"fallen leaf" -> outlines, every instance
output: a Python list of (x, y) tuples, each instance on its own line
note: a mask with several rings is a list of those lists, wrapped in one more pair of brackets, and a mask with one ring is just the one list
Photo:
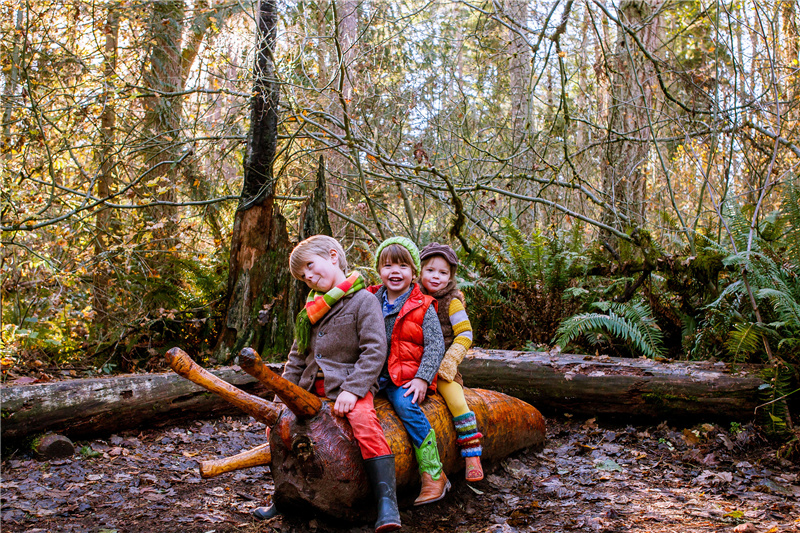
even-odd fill
[(611, 459), (607, 459), (600, 462), (595, 463), (595, 467), (599, 470), (608, 471), (623, 471), (623, 468), (615, 461)]
[(691, 446), (694, 446), (700, 443), (700, 439), (698, 435), (697, 435), (692, 431), (688, 429), (683, 429), (683, 438), (686, 443)]

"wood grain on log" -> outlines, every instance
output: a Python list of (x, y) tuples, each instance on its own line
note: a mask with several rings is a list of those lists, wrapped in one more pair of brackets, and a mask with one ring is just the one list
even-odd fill
[(166, 354), (166, 358), (170, 365), (176, 373), (190, 381), (216, 394), (243, 411), (249, 414), (258, 420), (268, 425), (274, 424), (280, 413), (280, 408), (272, 403), (257, 396), (248, 394), (244, 400), (240, 394), (241, 390), (219, 378), (197, 364), (182, 350), (176, 347), (169, 350)]
[[(211, 478), (232, 471), (259, 466), (266, 466), (270, 465), (272, 460), (270, 447), (268, 441), (256, 447), (245, 451), (234, 456), (212, 460), (201, 461), (199, 469), (202, 478)], [(265, 441), (267, 436), (265, 433)]]
[(539, 352), (518, 352), (475, 348), (471, 351), (459, 367), (466, 386), (497, 390), (531, 403), (546, 414), (567, 412), (584, 416), (603, 415), (619, 415), (627, 418), (636, 417), (674, 420), (679, 421), (689, 419), (746, 421), (754, 418), (754, 409), (759, 403), (759, 387), (765, 383), (759, 376), (757, 367), (733, 367), (724, 363), (692, 362), (658, 362), (643, 358), (635, 359)]
[[(313, 510), (338, 519), (358, 521), (375, 519), (373, 500), (363, 463), (361, 452), (346, 418), (331, 415), (332, 401), (326, 399), (318, 416), (308, 419), (299, 419), (287, 408), (270, 432), (271, 470), (275, 489), (273, 497), (281, 510), (303, 513)], [(494, 391), (475, 389), (465, 389), (466, 400), (475, 413), (478, 427), (485, 435), (481, 442), (483, 449), (482, 460), (488, 463), (497, 461), (518, 450), (530, 447), (535, 450), (543, 448), (546, 431), (544, 418), (535, 407), (510, 396)], [(379, 395), (374, 404), (387, 441), (394, 455), (398, 498), (401, 507), (411, 506), (419, 491), (420, 474), (408, 433), (386, 398)], [(435, 431), (440, 458), (447, 476), (454, 478), (466, 465), (455, 442), (457, 438), (451, 413), (439, 394), (426, 398), (421, 407)]]
[(45, 435), (34, 443), (32, 452), (37, 459), (44, 460), (50, 460), (73, 456), (75, 450), (74, 445), (71, 440), (61, 435), (54, 434), (50, 433)]
[[(146, 423), (152, 425), (167, 424), (226, 415), (241, 416), (241, 411), (203, 388), (170, 371), (169, 373), (126, 375), (114, 377), (77, 379), (56, 382), (15, 386), (4, 385), (0, 390), (0, 402), (2, 406), (2, 421), (0, 429), (4, 446), (31, 435), (51, 431), (67, 435), (72, 439), (108, 435), (114, 432), (138, 427)], [(235, 367), (227, 367), (211, 372), (221, 379), (257, 396), (273, 396), (256, 379)]]
[[(281, 509), (308, 513), (309, 508), (335, 518), (349, 520), (375, 519), (375, 509), (369, 504), (373, 500), (362, 459), (362, 451), (346, 418), (332, 415), (332, 401), (320, 398), (271, 372), (252, 348), (244, 348), (238, 357), (243, 369), (260, 380), (281, 398), (286, 407), (270, 431), (269, 443), (229, 458), (201, 463), (201, 476), (207, 477), (237, 469), (269, 463), (275, 487), (274, 499)], [(518, 399), (495, 391), (464, 389), (468, 404), (475, 413), (478, 428), (487, 432), (482, 439), (483, 459), (490, 462), (527, 447), (542, 449), (546, 432), (545, 420), (536, 408)], [(377, 414), (394, 459), (398, 495), (404, 494), (409, 503), (419, 484), (419, 477), (414, 450), (407, 431), (386, 398), (380, 396), (375, 403)], [(187, 354), (177, 347), (167, 352), (167, 360), (177, 373), (249, 412), (259, 411), (263, 400), (225, 384), (193, 362)], [(432, 395), (420, 405), (436, 432), (436, 441), (445, 472), (451, 475), (465, 466), (457, 445), (457, 436), (450, 411), (440, 395)]]

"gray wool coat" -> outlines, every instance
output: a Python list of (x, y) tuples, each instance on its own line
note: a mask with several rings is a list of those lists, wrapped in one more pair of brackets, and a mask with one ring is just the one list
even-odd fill
[(319, 368), (323, 371), (326, 398), (335, 399), (343, 389), (362, 399), (368, 392), (377, 393), (377, 379), (384, 365), (387, 355), (387, 342), (381, 306), (377, 298), (367, 290), (361, 290), (339, 300), (311, 329), (310, 345), (304, 354), (298, 353), (296, 340), (291, 349), (284, 370), (283, 377), (307, 390), (312, 390)]

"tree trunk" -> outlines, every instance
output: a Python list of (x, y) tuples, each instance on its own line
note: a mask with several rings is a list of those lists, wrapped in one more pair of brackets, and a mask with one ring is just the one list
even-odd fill
[[(521, 34), (528, 28), (528, 3), (517, 0), (504, 0), (504, 12), (511, 22), (507, 32), (509, 43), (509, 65), (508, 70), (511, 107), (511, 117), (512, 137), (515, 150), (519, 150), (521, 141), (530, 137), (531, 133), (529, 126), (530, 100), (531, 50), (529, 45)], [(519, 161), (515, 161), (515, 167), (524, 171), (530, 170), (527, 164), (530, 158), (526, 157)]]
[[(11, 43), (11, 49), (9, 70), (6, 76), (3, 93), (4, 106), (2, 120), (2, 136), (0, 140), (0, 153), (6, 169), (2, 174), (0, 185), (4, 191), (11, 191), (14, 186), (14, 180), (11, 173), (8, 169), (8, 161), (14, 157), (12, 149), (11, 128), (14, 111), (24, 109), (19, 104), (21, 99), (16, 98), (20, 72), (19, 65), (20, 52), (24, 44), (22, 37), (23, 33), (24, 10), (20, 7), (14, 13), (15, 24), (13, 33), (10, 37)], [(6, 309), (4, 300), (6, 291), (0, 289), (0, 332), (5, 331), (2, 310)], [(8, 257), (10, 258), (9, 247), (5, 247), (0, 253), (0, 268), (4, 267)], [(18, 148), (24, 141), (24, 137), (20, 135), (17, 142)]]
[(646, 181), (645, 168), (647, 164), (651, 135), (650, 120), (648, 110), (652, 109), (653, 87), (657, 86), (654, 68), (627, 29), (636, 34), (641, 45), (649, 52), (654, 52), (659, 45), (660, 17), (657, 13), (660, 5), (660, 0), (625, 0), (617, 11), (620, 24), (610, 80), (611, 99), (606, 150), (603, 166), (603, 191), (610, 208), (603, 215), (603, 222), (619, 229), (631, 224), (640, 225), (644, 223)]
[[(796, 66), (795, 62), (798, 61), (798, 52), (800, 48), (798, 41), (798, 35), (796, 17), (796, 0), (784, 0), (782, 3), (781, 18), (782, 22), (783, 62), (791, 68), (790, 72), (786, 77), (784, 92), (788, 101), (795, 102), (800, 92), (798, 89), (798, 76), (796, 72)], [(790, 128), (794, 128), (798, 113), (793, 106), (786, 106), (789, 108), (783, 110), (787, 115), (787, 120), (791, 121)]]
[(11, 128), (13, 112), (19, 104), (16, 98), (20, 71), (19, 66), (19, 57), (22, 46), (23, 24), (25, 11), (21, 7), (15, 10), (14, 15), (15, 22), (13, 35), (8, 36), (11, 41), (11, 49), (9, 69), (5, 77), (3, 96), (5, 103), (3, 110), (3, 123), (2, 140), (3, 154), (7, 153), (6, 147), (11, 145)]
[[(632, 359), (494, 350), (474, 348), (459, 367), (467, 386), (500, 391), (528, 402), (547, 415), (570, 413), (581, 416), (617, 416), (626, 421), (636, 418), (684, 422), (688, 420), (745, 422), (754, 418), (754, 409), (759, 403), (759, 388), (764, 382), (758, 375), (759, 368), (738, 368), (734, 373), (724, 364), (674, 362), (662, 363), (644, 359)], [(45, 431), (61, 432), (72, 438), (105, 435), (144, 424), (165, 423), (240, 413), (223, 400), (170, 371), (164, 374), (128, 375), (110, 378), (84, 379), (34, 385), (4, 386), (0, 391), (2, 403), (2, 439), (4, 443)], [(234, 367), (215, 370), (214, 374), (251, 394), (272, 399), (271, 395), (253, 377)], [(282, 371), (281, 365), (274, 364), (269, 367), (279, 375)]]
[(303, 205), (301, 212), (301, 217), (302, 225), (300, 229), (299, 240), (301, 241), (314, 235), (321, 234), (331, 236), (333, 235), (328, 215), (327, 206), (327, 190), (325, 161), (323, 156), (320, 156), (318, 166), (315, 189)]
[(342, 51), (342, 60), (344, 63), (344, 68), (338, 72), (342, 76), (341, 89), (343, 98), (348, 102), (353, 99), (355, 68), (355, 60), (357, 56), (356, 46), (358, 38), (358, 15), (357, 11), (360, 3), (355, 0), (344, 0), (341, 2), (339, 26), (339, 35)]
[[(199, 0), (195, 3), (193, 17), (181, 55), (181, 89), (186, 88), (186, 83), (203, 41), (214, 18), (219, 26), (226, 20), (244, 8), (243, 4), (222, 6), (218, 3), (215, 7), (209, 0)], [(193, 152), (182, 160), (182, 174), (191, 199), (197, 201), (207, 200), (215, 194), (213, 185), (214, 181), (202, 172), (201, 165), (196, 153)], [(220, 209), (219, 204), (213, 203), (200, 208), (203, 221), (207, 224), (216, 242), (223, 244), (223, 235), (219, 220), (220, 216)], [(215, 112), (219, 114), (224, 105), (217, 106)], [(218, 114), (213, 120), (221, 120)], [(228, 248), (223, 248), (226, 253)]]
[[(104, 30), (106, 37), (104, 51), (103, 111), (101, 115), (100, 146), (96, 155), (99, 162), (100, 170), (97, 185), (97, 196), (102, 199), (110, 196), (114, 179), (114, 144), (116, 121), (116, 111), (114, 103), (113, 79), (116, 72), (117, 62), (117, 44), (119, 29), (119, 4), (115, 2), (109, 5), (107, 19)], [(104, 329), (108, 316), (108, 295), (110, 283), (109, 269), (106, 265), (109, 259), (105, 256), (112, 231), (112, 212), (110, 208), (101, 205), (96, 214), (96, 224), (94, 244), (94, 250), (97, 263), (94, 267), (92, 285), (92, 308), (94, 312), (93, 323), (97, 329)]]
[[(183, 22), (185, 8), (183, 0), (165, 0), (153, 3), (150, 27), (153, 43), (149, 59), (150, 69), (145, 77), (146, 85), (154, 94), (144, 99), (145, 105), (145, 128), (144, 151), (146, 174), (144, 183), (151, 184), (156, 193), (153, 200), (165, 202), (175, 202), (177, 152), (176, 147), (179, 140), (182, 97), (173, 95), (182, 88), (181, 74), (182, 56), (181, 46)], [(156, 249), (169, 250), (176, 244), (176, 222), (177, 208), (173, 205), (158, 205), (149, 210), (155, 222), (153, 232)]]
[(274, 201), (273, 163), (276, 151), (278, 115), (278, 87), (272, 57), (276, 36), (276, 6), (274, 0), (265, 0), (259, 3), (258, 18), (258, 49), (255, 60), (253, 97), (251, 103), (251, 116), (244, 170), (244, 180), (240, 203), (235, 216), (229, 263), (226, 319), (215, 349), (215, 356), (218, 362), (226, 362), (236, 356), (243, 347), (248, 346), (267, 356), (287, 353), (291, 345), (294, 317), (291, 312), (291, 278), (288, 268), (288, 260), (291, 248), (285, 221)]

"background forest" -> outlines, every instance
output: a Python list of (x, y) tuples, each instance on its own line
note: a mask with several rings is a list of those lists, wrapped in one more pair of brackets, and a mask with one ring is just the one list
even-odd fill
[[(602, 1), (267, 1), (4, 1), (2, 5), (0, 48), (2, 99), (2, 249), (2, 367), (4, 377), (160, 370), (165, 350), (179, 344), (204, 364), (227, 363), (243, 343), (280, 360), (288, 347), (294, 313), (305, 292), (285, 274), (285, 256), (307, 229), (328, 230), (345, 244), (352, 266), (369, 267), (376, 243), (392, 235), (452, 244), (462, 259), (461, 280), (479, 346), (764, 364), (766, 425), (778, 433), (790, 429), (800, 360), (800, 186), (795, 175), (800, 158), (797, 8), (795, 0), (737, 2), (628, 0)], [(326, 207), (308, 227), (309, 213), (322, 201)], [(258, 161), (258, 147), (266, 143), (268, 159)]]

